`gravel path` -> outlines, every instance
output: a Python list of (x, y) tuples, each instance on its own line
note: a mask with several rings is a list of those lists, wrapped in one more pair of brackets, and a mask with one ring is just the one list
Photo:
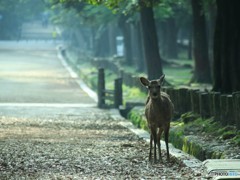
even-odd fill
[(0, 180), (38, 179), (110, 179), (195, 179), (194, 174), (189, 169), (178, 163), (172, 158), (170, 163), (166, 163), (165, 152), (163, 155), (163, 163), (154, 164), (148, 163), (149, 144), (126, 128), (120, 125), (118, 119), (112, 117), (110, 112), (106, 110), (101, 110), (95, 107), (95, 102), (78, 86), (77, 79), (70, 76), (57, 57), (54, 50), (49, 51), (36, 49), (38, 43), (30, 42), (29, 49), (22, 49), (20, 45), (9, 42), (6, 50), (5, 42), (0, 45), (0, 83), (3, 88), (0, 89)]
[(108, 110), (101, 110), (94, 107), (19, 107), (9, 106), (7, 107), (1, 107), (0, 126), (0, 179), (193, 179), (194, 175), (190, 170), (177, 163), (172, 159), (170, 163), (166, 163), (166, 158), (163, 159), (164, 163), (152, 164), (148, 162), (148, 155), (149, 145), (143, 140), (139, 138), (129, 130), (120, 125), (118, 121), (112, 119)]

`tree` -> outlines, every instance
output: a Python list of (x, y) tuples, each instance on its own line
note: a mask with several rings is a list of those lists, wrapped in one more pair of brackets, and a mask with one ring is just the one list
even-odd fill
[[(144, 44), (144, 48), (148, 77), (148, 78), (153, 79), (159, 78), (163, 73), (162, 71), (162, 67), (157, 38), (155, 23), (153, 11), (153, 7), (156, 3), (156, 0), (149, 0), (147, 1), (143, 0), (139, 0), (139, 3), (135, 1), (134, 2), (130, 1), (130, 2), (122, 0), (116, 0), (118, 1), (112, 0), (105, 1), (91, 0), (86, 0), (83, 2), (87, 2), (94, 5), (98, 5), (103, 4), (108, 7), (112, 9), (115, 13), (116, 12), (126, 13), (127, 10), (132, 9), (132, 7), (140, 6), (140, 11), (142, 35)], [(65, 6), (79, 6), (77, 5), (83, 1), (73, 0), (52, 0), (54, 4), (55, 3), (65, 4)]]
[(145, 58), (146, 62), (148, 77), (150, 79), (156, 79), (160, 77), (163, 73), (161, 59), (159, 52), (158, 41), (155, 24), (153, 9), (153, 1), (151, 1), (150, 5), (147, 5), (142, 2), (141, 6), (141, 10), (140, 10), (142, 34), (144, 45)]
[(39, 16), (40, 12), (44, 11), (45, 5), (46, 5), (44, 1), (34, 0), (10, 0), (6, 1), (0, 1), (0, 17), (1, 15), (0, 24), (0, 39), (18, 39), (21, 32), (21, 26), (24, 21), (29, 20), (35, 18)]
[(210, 65), (209, 61), (208, 52), (208, 47), (206, 29), (205, 15), (202, 12), (202, 3), (201, 1), (191, 0), (192, 9), (193, 13), (193, 36), (194, 50), (193, 48), (195, 64), (194, 73), (192, 81), (203, 83), (210, 83), (211, 81)]
[[(62, 28), (64, 32), (64, 36), (68, 38), (70, 44), (77, 52), (83, 46), (82, 44), (84, 43), (87, 51), (92, 50), (93, 55), (97, 57), (104, 57), (112, 55), (117, 51), (112, 48), (112, 46), (116, 46), (114, 39), (117, 34), (113, 33), (114, 23), (115, 18), (116, 20), (116, 15), (112, 14), (112, 12), (104, 6), (100, 5), (96, 6), (91, 5), (85, 2), (81, 2), (73, 0), (74, 1), (69, 1), (56, 1), (52, 2), (52, 7), (57, 13), (54, 15), (53, 22)], [(85, 42), (81, 42), (77, 42), (80, 35)]]
[(225, 93), (231, 93), (235, 91), (240, 91), (240, 83), (239, 79), (240, 75), (240, 27), (239, 21), (240, 13), (239, 9), (240, 7), (240, 1), (236, 0), (229, 1), (223, 0), (217, 0), (217, 17), (215, 30), (214, 43), (214, 50), (213, 73), (213, 91), (219, 91)]
[(133, 60), (132, 49), (131, 32), (131, 27), (129, 21), (128, 23), (128, 19), (129, 17), (122, 14), (121, 14), (118, 20), (118, 22), (119, 26), (122, 31), (122, 32), (124, 39), (123, 38), (124, 42), (125, 58), (125, 60), (126, 64), (130, 66), (133, 65)]
[[(182, 12), (181, 4), (179, 0), (175, 1), (169, 0), (162, 0), (161, 3), (154, 8), (155, 18), (157, 23), (157, 27), (159, 34), (159, 38), (160, 36), (159, 42), (161, 46), (161, 55), (166, 58), (175, 59), (177, 59), (178, 55), (177, 41), (178, 27), (176, 21), (178, 18), (179, 14), (179, 10), (180, 8)], [(182, 18), (178, 20), (182, 21)]]
[(146, 67), (144, 54), (143, 50), (144, 52), (143, 42), (141, 34), (142, 32), (139, 20), (138, 20), (134, 22), (132, 26), (133, 27), (133, 31), (132, 35), (134, 39), (132, 44), (133, 48), (133, 55), (135, 59), (135, 63), (137, 67), (137, 71), (140, 72), (146, 72)]

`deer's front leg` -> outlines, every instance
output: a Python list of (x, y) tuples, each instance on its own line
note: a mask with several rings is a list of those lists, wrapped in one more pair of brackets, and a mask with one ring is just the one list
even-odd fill
[(152, 144), (153, 138), (151, 133), (150, 136), (150, 145), (149, 158), (149, 162), (153, 161), (152, 160)]

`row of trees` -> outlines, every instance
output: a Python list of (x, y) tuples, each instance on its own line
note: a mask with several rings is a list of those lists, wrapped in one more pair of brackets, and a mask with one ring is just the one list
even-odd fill
[[(116, 54), (116, 37), (120, 34), (124, 37), (125, 59), (126, 64), (136, 66), (138, 70), (146, 70), (150, 79), (158, 78), (163, 73), (162, 66), (165, 58), (172, 58), (176, 59), (182, 47), (187, 49), (190, 58), (193, 48), (193, 57), (195, 64), (192, 81), (203, 82), (213, 82), (213, 90), (225, 93), (229, 93), (240, 90), (240, 61), (239, 57), (240, 29), (238, 21), (239, 14), (240, 1), (234, 0), (229, 1), (225, 0), (160, 0), (129, 0), (131, 1), (117, 0), (50, 0), (50, 6), (54, 13), (54, 22), (62, 26), (66, 30), (62, 33), (66, 39), (71, 39), (76, 47), (84, 49), (92, 49), (95, 56), (110, 56)], [(185, 40), (189, 41), (186, 45)]]
[[(89, 37), (87, 42), (92, 45), (95, 56), (110, 56), (116, 54), (116, 37), (120, 34), (124, 36), (125, 63), (130, 66), (135, 65), (139, 71), (147, 70), (149, 78), (157, 78), (162, 72), (162, 58), (160, 55), (159, 50), (161, 52), (164, 58), (177, 58), (178, 52), (177, 37), (178, 29), (182, 30), (181, 40), (188, 39), (189, 34), (188, 29), (183, 26), (190, 23), (190, 16), (187, 7), (179, 1), (179, 3), (175, 5), (170, 1), (165, 1), (161, 4), (142, 2), (142, 4), (130, 1), (106, 1), (98, 3), (98, 6), (89, 5), (85, 2), (73, 1), (61, 1), (53, 0), (53, 8), (57, 9), (64, 7), (68, 9), (68, 15), (66, 14), (66, 10), (62, 10), (59, 16), (55, 18), (55, 22), (62, 23), (66, 20), (66, 17), (73, 17), (72, 14), (74, 10), (78, 16), (74, 18), (67, 18), (72, 20), (67, 23), (67, 29), (65, 23), (65, 28), (67, 32), (75, 32), (73, 40), (75, 40), (79, 33), (85, 37)], [(179, 23), (182, 16), (186, 16), (185, 20)], [(174, 8), (178, 10), (177, 16), (174, 11)], [(90, 31), (86, 31), (86, 27), (90, 27)], [(77, 27), (78, 25), (77, 32), (72, 29)], [(97, 3), (97, 1), (91, 1), (91, 3)], [(158, 36), (164, 38), (158, 40)], [(111, 8), (111, 10), (107, 9), (106, 6)], [(184, 44), (182, 48), (187, 48)], [(161, 44), (163, 48), (159, 48)], [(154, 5), (156, 8), (152, 9)], [(113, 10), (115, 14), (112, 13)]]
[(5, 40), (17, 39), (20, 37), (21, 31), (21, 27), (23, 22), (30, 20), (34, 18), (37, 18), (37, 16), (40, 16), (41, 12), (43, 12), (46, 7), (46, 3), (42, 0), (1, 0), (0, 3), (0, 39), (7, 39)]
[[(158, 78), (163, 73), (162, 69), (163, 57), (172, 58), (177, 58), (179, 46), (185, 44), (177, 44), (178, 40), (188, 39), (189, 55), (191, 55), (192, 46), (194, 56), (195, 66), (192, 81), (210, 83), (213, 79), (213, 90), (228, 93), (240, 90), (240, 82), (237, 77), (240, 77), (239, 36), (238, 9), (240, 1), (234, 0), (230, 1), (222, 0), (193, 0), (187, 1), (179, 0), (175, 1), (171, 0), (164, 0), (160, 1), (154, 0), (125, 1), (121, 0), (116, 1), (112, 0), (105, 1), (91, 0), (86, 0), (82, 2), (71, 0), (53, 0), (53, 4), (75, 9), (79, 16), (74, 22), (79, 23), (80, 21), (86, 25), (86, 22), (90, 23), (97, 30), (94, 43), (95, 55), (100, 56), (108, 55), (115, 52), (113, 42), (117, 32), (113, 22), (117, 22), (124, 38), (125, 52), (125, 58), (128, 65), (136, 64), (139, 70), (144, 70), (144, 63), (147, 68), (147, 74), (150, 79)], [(109, 7), (116, 15), (110, 15), (108, 10), (103, 7)], [(92, 6), (86, 3), (88, 3), (99, 6)]]

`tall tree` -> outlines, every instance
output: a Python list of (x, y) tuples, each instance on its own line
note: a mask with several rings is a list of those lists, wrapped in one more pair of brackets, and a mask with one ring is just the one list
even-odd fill
[(195, 64), (194, 73), (192, 81), (203, 83), (207, 83), (211, 82), (210, 64), (208, 54), (208, 46), (207, 39), (206, 26), (205, 17), (203, 13), (202, 12), (202, 2), (199, 0), (191, 0), (192, 9), (193, 13), (193, 44), (194, 50), (193, 48)]
[(147, 69), (148, 77), (150, 79), (155, 79), (160, 77), (163, 73), (161, 59), (159, 52), (158, 40), (157, 36), (155, 23), (153, 9), (153, 0), (149, 0), (151, 1), (149, 5), (144, 3), (143, 0), (140, 3), (141, 6), (140, 15), (142, 34), (144, 45), (144, 51)]
[(140, 23), (138, 19), (133, 25), (133, 32), (132, 34), (134, 39), (133, 42), (132, 46), (133, 46), (135, 61), (135, 63), (137, 67), (137, 71), (142, 72), (146, 72), (146, 69), (144, 53), (143, 41), (141, 36), (141, 32), (142, 34)]
[(214, 43), (214, 53), (213, 72), (214, 76), (213, 83), (213, 91), (219, 91), (225, 93), (230, 93), (236, 91), (240, 91), (240, 83), (239, 79), (240, 75), (240, 26), (239, 22), (240, 12), (239, 10), (240, 6), (240, 1), (236, 0), (227, 1), (225, 0), (217, 0), (217, 17), (215, 30)]
[(102, 1), (92, 0), (88, 0), (90, 3), (95, 4), (103, 3), (104, 4), (112, 9), (116, 12), (117, 11), (122, 13), (126, 13), (130, 11), (136, 11), (136, 7), (140, 7), (140, 18), (142, 34), (143, 41), (144, 47), (144, 53), (146, 62), (148, 78), (153, 79), (159, 78), (163, 73), (162, 68), (161, 58), (159, 53), (158, 40), (156, 31), (153, 7), (160, 2), (153, 0), (146, 0), (130, 1), (120, 0), (116, 1), (114, 0)]
[(10, 0), (6, 1), (0, 1), (0, 39), (14, 39), (19, 38), (20, 32), (21, 34), (21, 29), (22, 23), (26, 20), (30, 20), (34, 18), (37, 18), (42, 11), (44, 11), (45, 5), (44, 1), (34, 0)]
[(122, 32), (124, 39), (123, 38), (124, 42), (124, 48), (125, 60), (126, 64), (130, 66), (133, 65), (133, 61), (132, 48), (131, 30), (130, 23), (129, 24), (128, 19), (129, 17), (123, 14), (121, 14), (119, 20), (119, 26), (122, 31)]
[[(162, 69), (161, 56), (160, 58), (158, 43), (154, 17), (153, 8), (157, 3), (158, 5), (158, 1), (154, 0), (145, 0), (133, 1), (135, 2), (131, 1), (117, 0), (119, 1), (111, 0), (106, 1), (90, 0), (85, 0), (85, 1), (95, 5), (103, 4), (108, 7), (109, 7), (114, 10), (112, 11), (118, 12), (116, 11), (125, 12), (126, 14), (126, 9), (133, 7), (140, 6), (140, 17), (143, 41), (144, 43), (144, 48), (146, 64), (147, 68), (148, 78), (153, 79), (159, 78), (163, 73)], [(56, 1), (59, 3), (65, 3), (70, 4), (75, 3), (79, 3), (79, 1), (77, 0), (53, 0), (51, 1)], [(122, 7), (124, 8), (119, 8)]]
[(175, 21), (176, 20), (172, 17), (170, 17), (166, 19), (166, 27), (167, 25), (166, 30), (167, 28), (166, 35), (167, 39), (166, 46), (166, 53), (167, 57), (172, 59), (176, 59), (178, 55), (177, 50), (177, 29)]
[[(109, 38), (116, 38), (117, 33), (113, 33), (114, 21), (117, 17), (108, 9), (102, 5), (97, 6), (91, 5), (85, 2), (80, 2), (76, 0), (71, 1), (67, 0), (63, 1), (53, 0), (52, 5), (58, 11), (54, 17), (54, 23), (56, 23), (64, 29), (65, 34), (70, 34), (71, 32), (75, 34), (76, 32), (81, 33), (84, 38), (86, 44), (91, 44), (92, 49), (89, 48), (84, 50), (92, 50), (94, 55), (99, 57), (103, 57), (112, 55), (117, 51), (112, 47), (115, 46), (116, 48), (116, 41)], [(71, 45), (73, 41), (76, 41), (76, 38), (72, 39), (72, 37), (69, 42)], [(77, 44), (83, 44), (81, 41)]]

